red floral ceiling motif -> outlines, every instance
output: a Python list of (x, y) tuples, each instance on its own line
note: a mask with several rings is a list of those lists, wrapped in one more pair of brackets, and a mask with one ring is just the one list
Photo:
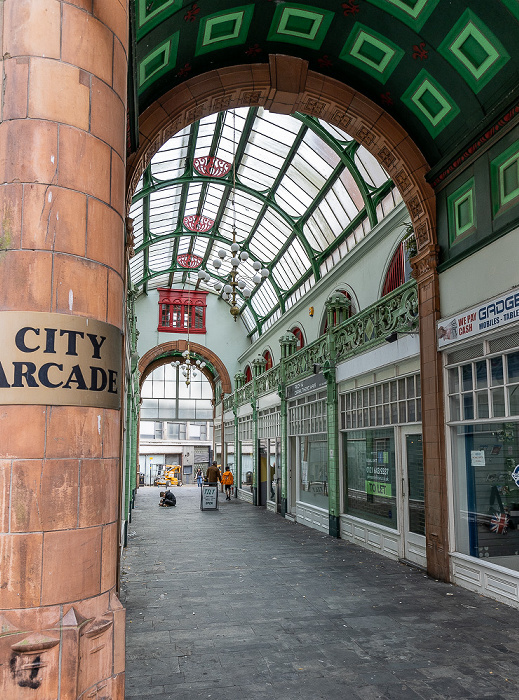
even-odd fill
[(193, 164), (196, 171), (203, 176), (220, 177), (224, 177), (231, 170), (231, 164), (217, 157), (212, 157), (207, 156), (195, 158)]
[(195, 215), (185, 216), (183, 220), (184, 227), (193, 232), (206, 232), (210, 230), (213, 226), (215, 222), (211, 219), (207, 217)]
[(188, 254), (182, 254), (177, 257), (177, 261), (180, 266), (185, 268), (194, 269), (198, 267), (202, 264), (203, 260), (202, 258), (193, 254), (186, 253)]

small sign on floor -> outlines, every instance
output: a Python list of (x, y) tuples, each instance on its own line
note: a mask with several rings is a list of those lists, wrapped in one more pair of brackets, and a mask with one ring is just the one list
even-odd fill
[(201, 488), (201, 504), (200, 506), (201, 510), (214, 510), (218, 509), (218, 487), (215, 485), (207, 485), (203, 484)]

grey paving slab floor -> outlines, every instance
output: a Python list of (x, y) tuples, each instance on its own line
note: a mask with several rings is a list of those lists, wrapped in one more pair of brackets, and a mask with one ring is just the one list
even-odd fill
[(198, 487), (173, 488), (178, 500), (176, 508), (158, 508), (158, 489), (149, 487), (139, 489), (122, 564), (122, 598), (127, 610), (127, 699), (173, 700), (322, 700), (411, 700), (441, 698), (508, 700), (519, 698), (519, 611), (459, 588), (430, 579), (420, 571), (327, 536), (245, 502), (220, 500), (219, 511), (200, 511)]

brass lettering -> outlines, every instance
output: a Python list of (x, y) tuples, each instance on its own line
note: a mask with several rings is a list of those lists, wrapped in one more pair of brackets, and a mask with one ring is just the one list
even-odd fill
[(87, 390), (87, 386), (84, 379), (81, 369), (79, 365), (74, 365), (67, 381), (63, 386), (64, 389), (71, 389), (70, 383), (74, 383), (77, 384), (77, 389), (82, 390)]
[(55, 338), (57, 329), (51, 328), (44, 328), (46, 335), (46, 346), (45, 353), (49, 353), (56, 354), (55, 345)]
[(93, 359), (101, 359), (100, 349), (106, 339), (104, 336), (100, 336), (101, 340), (99, 343), (97, 340), (98, 335), (87, 333), (87, 336), (91, 342), (94, 350), (94, 354), (92, 355)]
[(105, 390), (108, 381), (106, 371), (99, 367), (90, 367), (91, 373), (91, 380), (90, 391), (101, 391)]
[(68, 349), (66, 353), (68, 355), (72, 355), (77, 356), (77, 337), (84, 338), (84, 333), (80, 331), (68, 330), (60, 330), (60, 338), (66, 334), (68, 335)]
[(10, 388), (10, 384), (7, 381), (7, 380), (1, 361), (0, 364), (0, 388)]
[(40, 367), (38, 374), (38, 378), (41, 384), (48, 388), (57, 388), (62, 386), (63, 382), (61, 381), (58, 383), (52, 383), (49, 379), (48, 375), (50, 367), (57, 367), (62, 373), (63, 369), (63, 365), (54, 363), (46, 363)]
[(16, 347), (21, 351), (27, 353), (34, 352), (40, 348), (39, 344), (36, 348), (29, 348), (25, 343), (25, 337), (28, 331), (31, 331), (39, 336), (40, 330), (35, 328), (29, 327), (22, 328), (16, 333), (15, 340)]
[(14, 381), (11, 387), (23, 387), (23, 379), (25, 378), (27, 387), (39, 387), (33, 375), (36, 371), (36, 365), (31, 362), (14, 362)]

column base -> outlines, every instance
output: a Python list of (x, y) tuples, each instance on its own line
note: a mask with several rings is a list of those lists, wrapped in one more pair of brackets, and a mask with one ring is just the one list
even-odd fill
[(329, 535), (333, 537), (340, 538), (340, 520), (339, 516), (329, 515)]
[(60, 697), (75, 700), (95, 692), (95, 698), (103, 688), (102, 695), (117, 700), (124, 700), (125, 628), (125, 612), (114, 591), (99, 596), (68, 604), (0, 611), (0, 657), (9, 660), (5, 667), (6, 671), (0, 679), (0, 697), (11, 698), (25, 697), (26, 688), (31, 689), (34, 700), (47, 700), (58, 696), (58, 689), (62, 689)]

